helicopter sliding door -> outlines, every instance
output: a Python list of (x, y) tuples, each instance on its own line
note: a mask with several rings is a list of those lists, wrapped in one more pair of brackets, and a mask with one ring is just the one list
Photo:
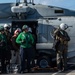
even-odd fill
[[(21, 28), (21, 30), (23, 25), (28, 25), (28, 27), (30, 27), (32, 31), (32, 33), (35, 37), (35, 45), (36, 45), (37, 40), (37, 36), (36, 31), (38, 23), (37, 21), (12, 21), (12, 26), (11, 29), (12, 27), (11, 31), (13, 36), (14, 32), (17, 28)], [(35, 46), (35, 47), (36, 47), (37, 46)]]

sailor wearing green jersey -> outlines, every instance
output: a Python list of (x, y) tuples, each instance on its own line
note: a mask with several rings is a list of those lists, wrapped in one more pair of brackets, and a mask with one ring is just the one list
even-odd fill
[(2, 26), (0, 26), (0, 54), (1, 66), (1, 73), (6, 73), (6, 61), (5, 63), (6, 59), (6, 51), (7, 45), (7, 41), (6, 37), (4, 33), (4, 27)]
[[(32, 34), (30, 32), (29, 34), (28, 27), (29, 26), (25, 25), (22, 27), (23, 32), (21, 32), (18, 36), (16, 40), (16, 43), (20, 44), (20, 48), (21, 62), (21, 72), (24, 73), (26, 69), (26, 65), (27, 67), (28, 72), (30, 72), (31, 68), (31, 64), (30, 63), (32, 60), (34, 53), (32, 52), (34, 52), (32, 47), (34, 46), (32, 46), (34, 43), (34, 39)], [(27, 59), (27, 66), (25, 60), (25, 59)]]

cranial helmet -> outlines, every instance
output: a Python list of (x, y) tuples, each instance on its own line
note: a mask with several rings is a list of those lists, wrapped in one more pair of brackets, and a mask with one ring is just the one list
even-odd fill
[(27, 30), (30, 32), (32, 32), (32, 29), (30, 28)]
[(23, 25), (22, 29), (25, 30), (23, 29), (28, 29), (28, 26), (27, 25)]
[(19, 28), (16, 29), (20, 32), (21, 32), (21, 29)]
[(63, 30), (67, 29), (68, 25), (67, 27), (67, 24), (63, 23), (61, 23), (59, 27), (61, 27), (59, 28)]
[(2, 26), (0, 26), (0, 31), (4, 31), (4, 27)]
[(16, 34), (21, 32), (21, 30), (22, 29), (18, 28), (14, 31), (15, 36)]
[(10, 29), (10, 25), (6, 24), (4, 26), (5, 31), (6, 29)]

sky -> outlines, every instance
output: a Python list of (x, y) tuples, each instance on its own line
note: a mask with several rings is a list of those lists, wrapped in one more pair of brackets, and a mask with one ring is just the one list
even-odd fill
[[(65, 8), (72, 10), (75, 10), (75, 0), (34, 0), (34, 3), (37, 4), (41, 4), (54, 6)], [(0, 3), (5, 3), (16, 2), (16, 0), (0, 0)]]

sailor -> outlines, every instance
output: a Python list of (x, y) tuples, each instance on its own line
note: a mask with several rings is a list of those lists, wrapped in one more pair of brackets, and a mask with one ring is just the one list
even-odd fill
[(31, 33), (34, 39), (34, 43), (32, 47), (33, 47), (33, 51), (32, 60), (33, 58), (32, 63), (32, 71), (36, 70), (34, 69), (35, 67), (35, 60), (36, 48), (36, 38), (32, 31), (32, 28), (30, 26), (28, 29), (29, 33)]
[(4, 24), (4, 32), (6, 36), (7, 40), (7, 44), (6, 55), (7, 64), (10, 64), (11, 54), (11, 37), (10, 28), (11, 28), (9, 24)]
[[(13, 73), (15, 70), (15, 73), (19, 71), (20, 69), (20, 53), (18, 52), (20, 52), (19, 48), (20, 50), (20, 45), (16, 43), (16, 39), (20, 33), (21, 31), (20, 27), (19, 29), (18, 27), (14, 32), (14, 34), (11, 39), (12, 46), (11, 55), (11, 64), (15, 65), (14, 66), (14, 69), (12, 69)], [(16, 67), (16, 68), (15, 69), (15, 67)]]
[(59, 72), (63, 71), (67, 69), (67, 57), (68, 45), (68, 41), (70, 41), (70, 37), (69, 36), (65, 30), (66, 30), (68, 26), (66, 24), (62, 23), (61, 23), (59, 27), (59, 28), (54, 31), (55, 37), (54, 35), (55, 39), (55, 43), (56, 43), (55, 47), (56, 51), (56, 55), (57, 67)]
[(6, 73), (6, 54), (5, 56), (6, 52), (7, 44), (7, 39), (4, 33), (4, 27), (2, 26), (0, 26), (0, 53), (1, 65), (1, 73)]
[[(19, 56), (19, 48), (20, 50), (19, 44), (16, 43), (16, 39), (20, 33), (21, 31), (20, 27), (19, 29), (18, 27), (14, 32), (14, 34), (11, 39), (12, 45), (13, 46), (12, 53), (12, 62), (10, 63), (14, 63), (18, 65), (19, 63), (20, 65)], [(13, 60), (13, 56), (17, 57), (15, 58), (17, 59)]]
[[(21, 73), (24, 73), (26, 70), (26, 65), (27, 67), (28, 72), (30, 72), (31, 68), (31, 64), (33, 52), (32, 44), (33, 46), (34, 41), (33, 37), (31, 33), (29, 33), (28, 28), (28, 26), (27, 25), (23, 25), (22, 30), (24, 31), (22, 32), (18, 35), (18, 36), (16, 40), (17, 43), (20, 44), (20, 48), (21, 62)], [(25, 60), (27, 59), (27, 64), (26, 64)]]

